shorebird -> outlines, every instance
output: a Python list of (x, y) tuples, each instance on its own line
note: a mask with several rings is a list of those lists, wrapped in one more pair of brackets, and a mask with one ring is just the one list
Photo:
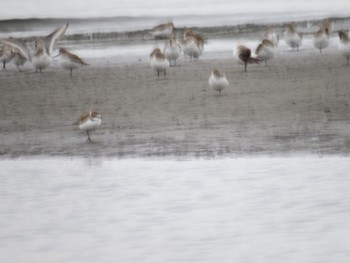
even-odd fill
[(174, 29), (174, 25), (172, 22), (168, 22), (170, 23), (161, 24), (154, 27), (150, 30), (150, 32), (154, 37), (159, 38), (168, 38), (172, 36)]
[(292, 24), (287, 24), (285, 28), (284, 37), (285, 40), (288, 46), (289, 45), (294, 50), (295, 47), (298, 51), (302, 43), (302, 37), (303, 39), (302, 33), (297, 32), (294, 25)]
[(197, 59), (198, 59), (201, 54), (203, 53), (203, 48), (204, 50), (203, 44), (199, 42), (196, 38), (192, 36), (189, 36), (185, 38), (187, 39), (182, 40), (181, 43), (182, 49), (185, 56), (189, 56), (191, 60), (192, 58)]
[(21, 72), (21, 69), (18, 67), (20, 66), (24, 67), (23, 66), (28, 60), (27, 56), (26, 56), (21, 52), (17, 49), (14, 49), (10, 52), (12, 52), (12, 61), (16, 66), (19, 72)]
[(35, 49), (31, 49), (23, 40), (14, 38), (0, 39), (0, 42), (10, 46), (14, 49), (18, 50), (21, 54), (23, 56), (27, 59), (31, 61), (35, 68), (36, 72), (41, 71), (47, 67), (48, 67), (51, 62), (53, 50), (55, 44), (64, 34), (68, 28), (69, 24), (67, 23), (53, 32), (49, 35), (45, 37), (39, 37), (35, 39), (34, 48)]
[(338, 49), (343, 56), (346, 57), (347, 61), (347, 66), (349, 66), (350, 56), (350, 40), (348, 34), (344, 31), (339, 31), (338, 34), (339, 34), (339, 38)]
[(185, 55), (189, 55), (191, 59), (193, 57), (198, 59), (202, 54), (204, 50), (204, 44), (205, 42), (203, 37), (199, 34), (192, 31), (193, 30), (189, 28), (184, 30), (184, 38), (183, 45), (184, 53)]
[(10, 46), (5, 44), (1, 49), (0, 47), (0, 62), (4, 63), (3, 64), (3, 66), (2, 70), (6, 70), (6, 63), (10, 62), (11, 61), (13, 57), (11, 52), (11, 48)]
[(211, 74), (209, 78), (209, 86), (216, 91), (220, 92), (219, 93), (219, 95), (221, 95), (221, 91), (228, 87), (229, 85), (229, 83), (225, 75), (225, 73), (217, 69), (214, 69)]
[(155, 71), (157, 72), (158, 78), (159, 79), (160, 72), (163, 72), (164, 74), (164, 78), (166, 75), (166, 70), (170, 67), (170, 63), (169, 62), (159, 48), (155, 48), (150, 55), (150, 60), (151, 68)]
[(74, 124), (75, 125), (79, 125), (80, 130), (85, 131), (88, 137), (87, 141), (90, 142), (91, 142), (90, 133), (91, 131), (95, 130), (101, 125), (102, 119), (101, 115), (99, 112), (90, 110), (90, 111), (82, 115), (81, 116)]
[(317, 31), (314, 33), (313, 40), (313, 44), (315, 48), (319, 49), (319, 50), (322, 55), (322, 49), (326, 48), (329, 46), (330, 40), (330, 32), (328, 27), (324, 27), (326, 28), (321, 28)]
[(31, 59), (30, 55), (30, 50), (26, 44), (24, 40), (17, 38), (9, 38), (7, 39), (0, 39), (0, 42), (10, 47), (11, 47), (11, 57), (18, 70), (21, 71), (19, 67), (19, 66), (23, 66), (25, 62)]
[(265, 65), (267, 65), (267, 61), (273, 58), (275, 53), (275, 47), (273, 43), (269, 40), (268, 39), (264, 39), (258, 46), (255, 53), (256, 53), (257, 57), (258, 58), (264, 61), (265, 61)]
[(60, 48), (59, 50), (59, 54), (55, 57), (60, 57), (60, 65), (65, 69), (70, 70), (70, 77), (72, 77), (73, 68), (74, 69), (76, 69), (80, 67), (88, 64), (86, 63), (80, 58), (76, 55), (70, 52), (66, 49), (64, 48)]
[(277, 49), (279, 42), (279, 37), (275, 32), (275, 30), (270, 28), (271, 29), (267, 29), (264, 33), (263, 38), (264, 39), (270, 40), (273, 44), (275, 48), (276, 47)]
[(36, 73), (39, 70), (41, 74), (43, 72), (41, 71), (50, 65), (54, 46), (57, 41), (63, 36), (67, 29), (69, 25), (68, 23), (63, 26), (59, 28), (45, 38), (37, 38), (35, 42), (35, 47), (36, 49), (34, 54), (32, 58), (32, 62), (36, 69)]
[(331, 22), (327, 19), (322, 21), (321, 21), (319, 25), (319, 29), (314, 33), (313, 38), (313, 44), (315, 48), (319, 49), (321, 54), (322, 54), (322, 49), (326, 48), (329, 46), (330, 42), (330, 37), (332, 30), (333, 26)]
[(245, 68), (245, 72), (247, 72), (247, 64), (254, 64), (252, 63), (259, 64), (261, 61), (261, 59), (252, 57), (251, 54), (251, 50), (247, 47), (243, 45), (239, 45), (235, 48), (234, 53), (235, 57), (236, 56), (238, 60), (244, 63)]
[(164, 54), (165, 56), (168, 60), (170, 64), (171, 67), (172, 65), (172, 63), (170, 62), (174, 61), (174, 66), (176, 66), (176, 61), (180, 55), (181, 49), (181, 47), (177, 42), (175, 38), (176, 37), (174, 37), (167, 41), (166, 42), (164, 48)]

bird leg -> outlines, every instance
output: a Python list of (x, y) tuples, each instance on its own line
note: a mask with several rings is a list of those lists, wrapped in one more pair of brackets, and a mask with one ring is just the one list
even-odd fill
[(87, 141), (90, 142), (91, 142), (90, 134), (88, 130), (86, 132), (88, 137)]

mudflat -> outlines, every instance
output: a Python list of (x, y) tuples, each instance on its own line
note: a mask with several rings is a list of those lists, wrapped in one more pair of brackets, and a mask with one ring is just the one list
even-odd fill
[[(184, 58), (178, 62), (179, 66), (170, 68), (165, 78), (158, 79), (146, 61), (135, 63), (101, 67), (92, 65), (76, 70), (71, 79), (68, 72), (58, 68), (50, 68), (41, 74), (28, 69), (24, 72), (8, 71), (0, 73), (1, 84), (0, 153), (3, 157), (22, 157), (35, 155), (139, 157), (157, 156), (212, 157), (218, 156), (314, 154), (335, 154), (348, 155), (350, 151), (350, 67), (346, 66), (346, 60), (335, 50), (326, 50), (322, 55), (317, 52), (300, 52), (283, 51), (266, 65), (248, 65), (248, 72), (231, 58), (221, 60), (211, 59), (200, 59), (194, 62)], [(86, 141), (86, 135), (76, 126), (72, 125), (80, 115), (90, 109), (98, 109), (102, 115), (102, 126), (91, 134), (92, 144)], [(220, 94), (209, 88), (208, 78), (214, 67), (224, 70), (231, 86)]]

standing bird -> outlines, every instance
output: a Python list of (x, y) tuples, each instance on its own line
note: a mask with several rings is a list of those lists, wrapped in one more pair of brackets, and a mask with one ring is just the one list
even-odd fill
[[(192, 31), (193, 30), (189, 28), (184, 30), (184, 41), (185, 45), (184, 50), (185, 55), (187, 55), (189, 54), (191, 58), (193, 57), (198, 59), (202, 54), (204, 50), (204, 44), (205, 42), (203, 37), (199, 34)], [(196, 56), (191, 56), (191, 54), (193, 54)], [(191, 46), (194, 44), (196, 46)], [(185, 52), (186, 50), (187, 54)]]
[(174, 25), (172, 22), (168, 22), (170, 23), (161, 24), (154, 27), (149, 31), (155, 38), (168, 38), (172, 36), (174, 29)]
[(102, 119), (101, 115), (99, 112), (90, 110), (89, 112), (82, 115), (74, 124), (75, 125), (79, 125), (80, 130), (85, 131), (88, 137), (87, 141), (90, 142), (91, 142), (90, 133), (91, 131), (95, 130), (101, 125)]
[(338, 34), (339, 34), (339, 38), (338, 49), (343, 56), (347, 59), (347, 66), (349, 66), (350, 56), (350, 40), (348, 34), (344, 31), (339, 31)]
[(322, 55), (322, 49), (326, 48), (329, 46), (330, 40), (330, 32), (328, 27), (324, 27), (326, 28), (321, 28), (313, 34), (313, 44), (315, 48), (319, 49), (319, 50)]
[(5, 44), (1, 49), (0, 47), (0, 62), (4, 63), (3, 64), (3, 66), (2, 70), (6, 70), (6, 63), (10, 62), (12, 60), (13, 56), (11, 51), (11, 47), (10, 46)]
[(181, 47), (177, 42), (175, 38), (176, 37), (174, 37), (167, 41), (166, 42), (164, 48), (164, 54), (165, 56), (168, 60), (170, 64), (171, 67), (172, 65), (172, 63), (170, 62), (174, 61), (174, 66), (176, 66), (176, 61), (180, 55), (181, 49)]
[(275, 32), (275, 30), (270, 28), (271, 29), (267, 29), (264, 33), (263, 38), (264, 39), (270, 40), (273, 44), (275, 48), (277, 48), (279, 43), (279, 37)]
[(302, 37), (303, 39), (302, 33), (297, 32), (294, 25), (292, 24), (287, 24), (285, 29), (284, 36), (285, 41), (288, 46), (292, 47), (292, 49), (296, 48), (298, 50), (302, 43)]
[(214, 69), (211, 74), (209, 80), (209, 86), (216, 91), (220, 92), (219, 93), (219, 95), (221, 95), (221, 91), (225, 89), (229, 86), (229, 83), (225, 75), (225, 73), (217, 69)]
[(244, 63), (245, 68), (245, 72), (247, 72), (247, 64), (254, 64), (252, 63), (259, 64), (260, 61), (261, 63), (261, 59), (252, 57), (251, 54), (251, 50), (247, 47), (243, 45), (240, 45), (236, 47), (234, 51), (234, 55), (236, 56), (238, 60)]
[(267, 61), (273, 58), (275, 53), (275, 47), (273, 43), (269, 40), (268, 39), (264, 39), (258, 46), (255, 53), (256, 53), (257, 57), (258, 58), (264, 61), (265, 61), (265, 65), (267, 65)]
[(330, 42), (330, 37), (332, 30), (333, 26), (331, 22), (328, 20), (323, 20), (319, 25), (319, 29), (314, 33), (313, 38), (313, 44), (316, 49), (320, 49), (319, 50), (322, 55), (322, 49), (326, 48), (329, 46)]
[(68, 23), (63, 26), (59, 28), (45, 38), (37, 38), (35, 42), (35, 52), (33, 56), (32, 57), (32, 62), (36, 69), (36, 73), (39, 70), (42, 74), (42, 70), (46, 68), (50, 65), (54, 46), (57, 41), (63, 36), (67, 29), (69, 25)]
[(185, 56), (189, 56), (191, 60), (192, 58), (197, 59), (199, 58), (199, 57), (203, 52), (203, 45), (199, 43), (199, 42), (195, 37), (189, 36), (181, 42), (182, 49)]
[(16, 66), (19, 72), (21, 72), (21, 69), (18, 67), (20, 66), (24, 67), (22, 66), (27, 62), (28, 58), (21, 52), (17, 49), (13, 49), (12, 52), (12, 61)]
[(155, 48), (150, 55), (150, 60), (151, 68), (155, 71), (157, 72), (158, 78), (159, 80), (159, 76), (162, 71), (165, 79), (166, 74), (166, 70), (170, 67), (170, 63), (169, 62), (159, 48)]
[(11, 47), (11, 55), (13, 63), (15, 64), (19, 72), (20, 70), (19, 66), (23, 66), (27, 61), (31, 59), (30, 54), (30, 50), (26, 44), (27, 43), (23, 40), (18, 38), (10, 38), (6, 39), (0, 39), (0, 42)]
[(37, 73), (39, 69), (42, 74), (42, 70), (46, 68), (50, 65), (52, 59), (52, 55), (55, 43), (63, 36), (67, 29), (69, 25), (68, 23), (59, 28), (49, 35), (45, 37), (39, 37), (35, 39), (34, 45), (34, 49), (28, 46), (23, 40), (14, 38), (0, 39), (0, 42), (10, 46), (14, 49), (18, 50), (22, 56), (31, 61), (35, 68)]
[(82, 66), (89, 65), (86, 63), (80, 58), (76, 55), (70, 52), (66, 49), (64, 48), (60, 48), (59, 50), (59, 54), (55, 57), (59, 56), (60, 58), (60, 64), (64, 69), (69, 70), (70, 70), (70, 77), (72, 77), (73, 68), (74, 69), (76, 69)]

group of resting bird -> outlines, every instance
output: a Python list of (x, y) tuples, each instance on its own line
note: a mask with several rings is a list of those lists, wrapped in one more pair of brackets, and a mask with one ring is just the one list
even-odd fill
[[(55, 44), (65, 33), (69, 25), (67, 23), (45, 37), (37, 37), (33, 41), (17, 38), (0, 38), (0, 42), (3, 46), (0, 49), (0, 60), (3, 64), (3, 69), (6, 69), (6, 64), (12, 60), (18, 69), (28, 61), (32, 63), (35, 68), (36, 72), (43, 70), (49, 66), (54, 57), (60, 57), (60, 65), (64, 68), (70, 71), (71, 78), (73, 70), (87, 64), (76, 55), (64, 48), (59, 48), (59, 54), (53, 57), (53, 53)], [(174, 33), (174, 23), (167, 23), (156, 26), (149, 31), (154, 37), (166, 39), (163, 50), (159, 48), (154, 48), (150, 55), (150, 64), (152, 69), (157, 72), (159, 79), (161, 73), (166, 77), (166, 71), (172, 66), (176, 66), (176, 62), (179, 57), (181, 52), (192, 60), (196, 60), (203, 54), (205, 41), (201, 35), (188, 28), (184, 30), (183, 37), (181, 40), (177, 40)], [(267, 29), (264, 34), (261, 42), (257, 47), (254, 54), (250, 48), (244, 45), (237, 45), (234, 49), (233, 53), (237, 60), (244, 65), (245, 73), (249, 64), (258, 63), (264, 61), (266, 65), (274, 56), (279, 43), (279, 38), (274, 29)], [(325, 20), (320, 23), (317, 30), (313, 36), (313, 46), (321, 51), (329, 46), (333, 27), (331, 22)], [(90, 132), (98, 128), (101, 124), (102, 117), (98, 111), (92, 110), (82, 115), (75, 124), (78, 124), (80, 129), (87, 134), (89, 143), (91, 141)], [(298, 32), (293, 24), (288, 24), (285, 26), (284, 37), (286, 44), (294, 50), (298, 50), (302, 44), (303, 36), (300, 32)], [(218, 69), (214, 68), (209, 77), (209, 86), (221, 95), (222, 91), (228, 87), (229, 83), (224, 72)], [(347, 65), (349, 65), (350, 59), (350, 39), (346, 31), (338, 31), (339, 43), (338, 48), (340, 52), (347, 60)]]
[[(183, 39), (177, 40), (174, 33), (174, 27), (173, 23), (167, 23), (156, 26), (150, 31), (153, 36), (160, 38), (168, 38), (165, 43), (163, 50), (156, 48), (150, 53), (150, 60), (151, 68), (156, 71), (159, 79), (160, 73), (166, 74), (167, 69), (171, 66), (175, 66), (181, 52), (186, 56), (197, 59), (204, 52), (204, 38), (199, 34), (194, 32), (190, 29), (185, 29)], [(268, 61), (274, 57), (279, 43), (279, 38), (274, 29), (267, 29), (264, 33), (261, 41), (256, 48), (255, 52), (245, 45), (237, 45), (234, 49), (233, 54), (238, 62), (244, 64), (244, 71), (247, 71), (248, 64), (264, 62), (267, 66)], [(333, 24), (328, 20), (324, 20), (319, 23), (317, 30), (313, 35), (312, 40), (313, 45), (322, 55), (322, 50), (329, 46), (333, 28)], [(293, 23), (288, 23), (284, 29), (284, 39), (287, 45), (291, 47), (293, 51), (298, 51), (302, 44), (303, 34), (298, 31)], [(230, 85), (223, 71), (214, 68), (209, 77), (209, 86), (220, 93)], [(349, 65), (350, 55), (350, 40), (347, 32), (338, 30), (339, 40), (338, 48), (340, 52), (347, 60), (347, 65)]]

